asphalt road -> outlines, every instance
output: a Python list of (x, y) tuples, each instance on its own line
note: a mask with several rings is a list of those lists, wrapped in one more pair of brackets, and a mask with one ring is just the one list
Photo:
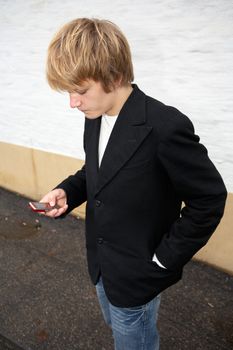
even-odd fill
[[(9, 350), (109, 350), (113, 349), (111, 333), (104, 323), (99, 308), (94, 287), (91, 283), (87, 272), (84, 236), (84, 221), (70, 215), (66, 219), (60, 220), (49, 219), (34, 213), (28, 208), (28, 199), (0, 188), (0, 345), (0, 349)], [(228, 350), (233, 349), (233, 277), (204, 264), (193, 261), (186, 265), (182, 281), (171, 287), (163, 293), (159, 319), (159, 327), (161, 339), (161, 350)]]

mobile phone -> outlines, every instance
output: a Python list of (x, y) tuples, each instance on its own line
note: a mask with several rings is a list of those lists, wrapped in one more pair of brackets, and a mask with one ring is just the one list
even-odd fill
[(33, 211), (38, 212), (46, 212), (53, 209), (55, 207), (50, 206), (50, 204), (49, 203), (33, 202), (29, 202), (29, 205)]

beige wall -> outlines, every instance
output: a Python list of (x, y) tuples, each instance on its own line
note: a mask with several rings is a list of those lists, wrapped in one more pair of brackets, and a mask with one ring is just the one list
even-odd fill
[[(0, 171), (0, 186), (16, 192), (33, 199), (38, 200), (67, 176), (77, 171), (82, 166), (83, 162), (74, 158), (47, 152), (0, 142), (0, 152), (1, 156)], [(226, 209), (224, 216), (214, 235), (212, 236), (207, 245), (196, 254), (195, 259), (201, 260), (230, 273), (233, 274), (233, 241), (232, 237), (233, 221), (233, 194), (228, 194)], [(85, 205), (83, 205), (73, 212), (84, 218), (85, 214)]]
[[(46, 193), (52, 189), (65, 178), (71, 174), (75, 173), (82, 166), (83, 161), (73, 158), (43, 151), (16, 145), (0, 142), (0, 152), (1, 156), (0, 171), (0, 186), (19, 193), (27, 197), (37, 200), (41, 199)], [(74, 213), (84, 217), (85, 210), (85, 206), (81, 205)]]

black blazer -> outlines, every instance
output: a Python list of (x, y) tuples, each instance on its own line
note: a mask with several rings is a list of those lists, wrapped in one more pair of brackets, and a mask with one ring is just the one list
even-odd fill
[[(86, 215), (86, 240), (88, 267), (92, 282), (96, 284), (101, 273), (106, 293), (110, 302), (116, 306), (127, 307), (144, 304), (165, 289), (179, 280), (182, 274), (182, 268), (208, 240), (218, 224), (223, 214), (226, 195), (226, 191), (222, 178), (209, 158), (205, 147), (199, 143), (199, 137), (194, 134), (193, 125), (187, 117), (177, 110), (145, 95), (136, 86), (121, 110), (109, 140), (100, 168), (98, 166), (98, 145), (101, 117), (94, 120), (85, 119), (84, 144), (86, 155), (85, 166), (74, 175), (70, 176), (58, 186), (67, 192), (69, 211), (87, 200)], [(152, 260), (154, 253), (167, 270), (160, 267)], [(182, 201), (186, 205), (181, 209)]]

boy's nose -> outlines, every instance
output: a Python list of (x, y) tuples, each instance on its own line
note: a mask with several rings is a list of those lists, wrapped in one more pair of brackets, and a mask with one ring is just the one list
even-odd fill
[(73, 108), (80, 107), (81, 103), (80, 99), (76, 96), (74, 96), (70, 95), (70, 107)]

